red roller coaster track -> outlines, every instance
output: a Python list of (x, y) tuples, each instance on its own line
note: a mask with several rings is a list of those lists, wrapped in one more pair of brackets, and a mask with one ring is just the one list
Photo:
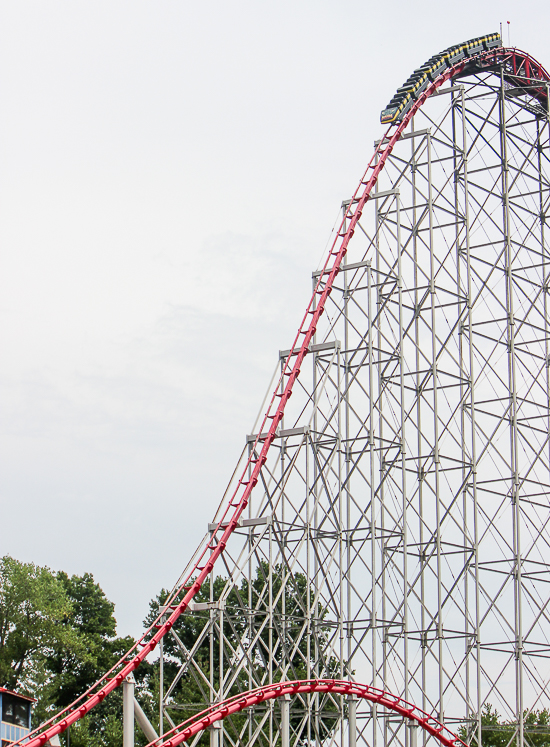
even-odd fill
[[(358, 221), (389, 155), (414, 115), (431, 95), (447, 81), (464, 73), (469, 74), (472, 64), (476, 63), (478, 72), (486, 71), (500, 74), (501, 68), (506, 82), (522, 88), (535, 99), (547, 107), (550, 77), (541, 65), (527, 54), (515, 49), (498, 48), (460, 62), (446, 71), (425, 90), (400, 123), (390, 126), (377, 146), (364, 174), (351, 200), (323, 267), (266, 412), (253, 448), (236, 487), (208, 543), (200, 550), (198, 558), (181, 585), (174, 590), (163, 612), (128, 653), (92, 687), (72, 704), (42, 725), (23, 740), (25, 747), (39, 747), (90, 712), (138, 666), (170, 630), (201, 587), (226, 545), (248, 503), (284, 412), (316, 328), (317, 323), (323, 311)], [(257, 458), (253, 456), (262, 441), (261, 452)], [(177, 602), (180, 593), (184, 597)]]
[(250, 707), (266, 701), (290, 695), (313, 693), (330, 693), (356, 697), (379, 705), (392, 711), (417, 724), (429, 734), (437, 739), (445, 747), (463, 747), (464, 742), (445, 726), (428, 714), (408, 702), (385, 691), (366, 685), (348, 681), (328, 679), (302, 680), (288, 682), (280, 682), (257, 688), (246, 693), (237, 695), (213, 706), (191, 717), (163, 736), (167, 738), (164, 742), (156, 741), (150, 743), (147, 747), (177, 747), (216, 722)]

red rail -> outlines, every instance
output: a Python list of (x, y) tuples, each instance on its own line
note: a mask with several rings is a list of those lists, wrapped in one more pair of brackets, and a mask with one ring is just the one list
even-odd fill
[[(170, 613), (167, 620), (163, 612), (133, 647), (116, 665), (76, 701), (36, 729), (21, 742), (27, 747), (41, 747), (53, 736), (60, 733), (91, 711), (137, 667), (171, 629), (203, 584), (226, 545), (248, 503), (273, 440), (312, 339), (358, 221), (389, 155), (413, 116), (430, 96), (448, 80), (460, 74), (472, 59), (460, 62), (445, 72), (424, 91), (399, 124), (390, 126), (378, 145), (354, 194), (330, 250), (305, 313), (262, 422), (253, 448), (236, 487), (210, 539), (200, 551), (198, 559), (182, 583), (172, 594), (165, 607)], [(527, 74), (540, 76), (541, 83), (533, 94), (541, 99), (547, 96), (549, 76), (541, 65), (519, 50), (499, 48), (482, 54), (476, 59), (489, 70), (494, 70), (496, 65), (504, 64), (518, 85), (527, 85)], [(263, 442), (259, 456), (254, 456), (261, 441)], [(183, 592), (183, 599), (176, 601)]]
[(550, 77), (548, 73), (542, 65), (528, 54), (520, 50), (503, 48), (495, 50), (497, 60), (504, 62), (503, 74), (506, 81), (519, 88), (524, 88), (530, 95), (548, 108), (548, 84)]
[[(523, 90), (542, 105), (548, 111), (550, 75), (541, 64), (527, 53), (515, 48), (497, 48), (486, 54), (480, 56), (481, 63), (487, 67), (501, 66), (504, 80), (512, 86)], [(498, 68), (493, 72), (501, 72)]]
[(213, 706), (191, 717), (164, 735), (162, 742), (158, 740), (150, 743), (147, 747), (177, 747), (216, 722), (250, 707), (266, 701), (290, 695), (313, 693), (331, 693), (356, 697), (382, 706), (416, 723), (429, 734), (437, 739), (445, 747), (465, 747), (465, 743), (445, 726), (431, 716), (410, 703), (383, 690), (354, 682), (329, 679), (319, 679), (276, 683), (254, 689), (248, 692), (239, 694)]

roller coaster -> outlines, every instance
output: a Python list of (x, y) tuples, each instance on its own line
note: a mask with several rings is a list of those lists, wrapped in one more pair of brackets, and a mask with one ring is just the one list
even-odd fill
[[(550, 197), (549, 74), (527, 53), (503, 47), (499, 34), (490, 34), (447, 49), (416, 70), (381, 113), (381, 122), (388, 125), (353, 195), (342, 203), (342, 218), (322, 267), (313, 272), (313, 291), (291, 347), (279, 353), (272, 388), (211, 525), (153, 624), (132, 649), (86, 693), (23, 740), (26, 747), (40, 747), (96, 708), (157, 648), (162, 670), (164, 637), (173, 636), (179, 652), (178, 673), (171, 683), (159, 682), (160, 733), (152, 744), (174, 747), (185, 740), (194, 745), (206, 728), (215, 745), (336, 743), (415, 746), (417, 723), (425, 743), (433, 738), (448, 746), (460, 744), (458, 729), (468, 743), (482, 744), (482, 707), (492, 702), (514, 726), (516, 745), (523, 747), (526, 713), (550, 705), (547, 693), (550, 634), (547, 585), (550, 514), (550, 251), (546, 225)], [(184, 677), (194, 677), (204, 693), (204, 710), (179, 724), (178, 687)], [(195, 614), (200, 634), (191, 650), (177, 637), (178, 618)], [(194, 655), (203, 644), (210, 653), (207, 668)], [(202, 588), (209, 602), (193, 601)]]

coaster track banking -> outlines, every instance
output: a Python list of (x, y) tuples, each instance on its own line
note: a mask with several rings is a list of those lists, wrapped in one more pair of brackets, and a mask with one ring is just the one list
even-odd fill
[[(176, 586), (157, 619), (127, 654), (91, 688), (72, 704), (46, 722), (21, 741), (27, 747), (41, 747), (52, 737), (62, 732), (87, 714), (132, 673), (171, 629), (197, 593), (213, 569), (247, 506), (276, 433), (314, 334), (358, 221), (389, 155), (412, 118), (428, 98), (449, 80), (475, 72), (487, 72), (502, 75), (512, 88), (511, 95), (530, 95), (542, 111), (548, 107), (550, 77), (541, 65), (528, 55), (515, 49), (497, 48), (463, 60), (445, 70), (420, 93), (398, 123), (390, 125), (377, 147), (351, 200), (323, 267), (271, 399), (254, 444), (236, 487), (230, 497), (214, 531), (210, 533), (197, 550), (183, 581)], [(258, 458), (252, 456), (262, 445)]]
[(316, 693), (325, 693), (356, 697), (384, 707), (417, 724), (430, 735), (434, 737), (445, 747), (466, 747), (464, 742), (439, 721), (410, 703), (385, 691), (366, 685), (348, 681), (328, 679), (304, 680), (275, 683), (237, 695), (194, 715), (164, 735), (169, 739), (151, 742), (147, 747), (175, 747), (187, 741), (216, 722), (257, 704), (289, 695)]

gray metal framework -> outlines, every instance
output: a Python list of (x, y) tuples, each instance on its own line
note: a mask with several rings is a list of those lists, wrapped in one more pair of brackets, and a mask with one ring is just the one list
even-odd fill
[[(180, 690), (186, 680), (201, 693), (206, 705), (237, 692), (278, 680), (319, 677), (354, 678), (400, 695), (481, 744), (480, 712), (488, 702), (516, 725), (514, 741), (524, 747), (524, 712), (549, 706), (550, 656), (550, 541), (549, 232), (545, 224), (550, 200), (549, 121), (547, 113), (495, 75), (483, 74), (449, 85), (427, 101), (393, 151), (362, 216), (313, 343), (244, 520), (231, 539), (210, 581), (210, 599), (190, 606), (199, 634), (191, 649), (176, 633), (178, 675), (169, 683), (161, 673), (160, 698), (164, 729), (191, 713)], [(401, 718), (337, 696), (315, 694), (298, 697), (288, 705), (265, 703), (210, 732), (211, 747), (281, 744), (281, 717), (290, 722), (290, 743), (413, 745), (422, 740)], [(254, 446), (255, 437), (248, 437), (243, 459)]]

